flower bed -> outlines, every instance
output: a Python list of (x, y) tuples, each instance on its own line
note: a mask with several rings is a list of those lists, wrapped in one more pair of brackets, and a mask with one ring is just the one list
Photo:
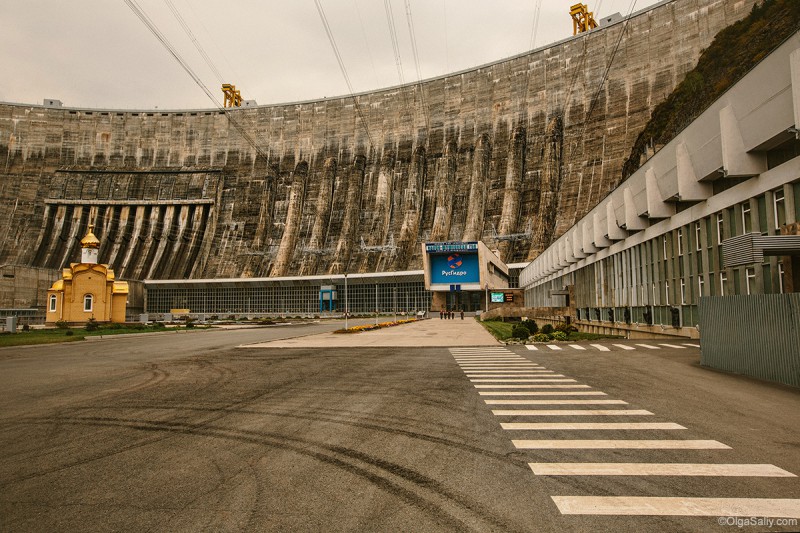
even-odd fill
[(407, 319), (395, 321), (378, 323), (379, 324), (367, 324), (349, 327), (350, 328), (336, 330), (332, 333), (340, 334), (359, 333), (365, 331), (380, 329), (417, 321), (416, 317), (411, 319)]

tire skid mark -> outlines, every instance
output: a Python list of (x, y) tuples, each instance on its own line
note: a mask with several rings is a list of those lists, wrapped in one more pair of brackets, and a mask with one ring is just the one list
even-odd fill
[[(478, 520), (509, 531), (515, 531), (514, 527), (481, 503), (467, 498), (445, 487), (435, 479), (401, 465), (351, 449), (274, 433), (238, 430), (176, 422), (157, 422), (142, 420), (105, 417), (89, 417), (85, 418), (60, 419), (63, 424), (126, 428), (141, 431), (220, 438), (242, 443), (281, 449), (299, 454), (346, 471), (364, 479), (412, 505), (430, 514), (437, 522), (459, 531), (471, 529), (467, 523), (456, 517), (450, 515), (428, 496), (420, 494), (402, 486), (387, 475), (395, 476), (416, 487), (424, 489), (458, 506), (461, 511), (472, 514), (471, 521)], [(379, 470), (380, 474), (369, 471), (362, 463)], [(116, 451), (109, 455), (121, 453), (132, 447)], [(50, 422), (44, 418), (41, 422)]]

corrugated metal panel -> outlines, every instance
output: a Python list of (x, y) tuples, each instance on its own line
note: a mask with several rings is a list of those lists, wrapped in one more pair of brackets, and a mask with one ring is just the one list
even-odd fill
[(763, 262), (765, 255), (771, 256), (778, 255), (791, 255), (800, 253), (800, 236), (791, 235), (765, 236), (758, 233), (749, 233), (725, 239), (722, 243), (723, 266), (730, 267), (751, 264), (759, 264)]
[(733, 373), (743, 374), (800, 388), (800, 293), (786, 294), (747, 295), (703, 297), (700, 302), (701, 364)]

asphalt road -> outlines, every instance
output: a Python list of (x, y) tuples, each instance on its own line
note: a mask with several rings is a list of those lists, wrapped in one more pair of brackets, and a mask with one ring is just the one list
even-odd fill
[[(683, 496), (729, 498), (800, 498), (800, 477), (536, 476), (529, 463), (599, 462), (767, 463), (800, 474), (800, 391), (698, 368), (695, 348), (649, 350), (643, 348), (598, 350), (529, 351), (519, 346), (508, 351), (628, 404), (623, 408), (650, 410), (647, 422), (681, 424), (686, 430), (504, 430), (500, 423), (542, 422), (540, 417), (494, 415), (486, 401), (507, 396), (485, 396), (459, 364), (460, 355), (444, 348), (241, 349), (237, 345), (331, 329), (330, 324), (250, 330), (216, 331), (107, 340), (0, 351), (0, 531), (692, 531), (785, 531), (799, 528), (718, 526), (716, 517), (564, 515), (554, 503), (553, 496)], [(731, 448), (723, 450), (537, 450), (518, 448), (512, 441), (545, 438), (552, 439), (716, 439)], [(633, 417), (605, 417), (601, 422), (630, 422)], [(549, 416), (547, 422), (576, 421), (573, 417)]]

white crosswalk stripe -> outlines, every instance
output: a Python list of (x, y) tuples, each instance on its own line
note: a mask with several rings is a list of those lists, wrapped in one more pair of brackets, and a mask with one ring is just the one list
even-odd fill
[(672, 344), (659, 343), (659, 346), (667, 347), (671, 348), (680, 349), (686, 349), (684, 348), (686, 347)]
[(646, 410), (636, 409), (616, 409), (610, 410), (590, 409), (570, 410), (566, 409), (544, 410), (532, 410), (517, 409), (513, 410), (493, 410), (492, 413), (497, 416), (649, 416), (654, 414)]
[[(470, 381), (473, 383), (535, 383), (540, 382), (543, 380), (534, 378), (535, 379), (471, 379)], [(563, 378), (564, 376), (560, 374), (553, 374), (552, 377), (557, 378)]]
[(671, 440), (657, 439), (651, 440), (611, 440), (590, 439), (586, 440), (511, 440), (515, 447), (519, 449), (689, 449), (693, 450), (712, 449), (731, 449), (726, 445), (714, 440)]
[(781, 517), (800, 518), (800, 499), (732, 498), (666, 497), (600, 496), (551, 496), (554, 502), (562, 514), (678, 516), (743, 517)]
[(586, 350), (586, 348), (580, 345), (574, 344), (570, 344), (569, 346), (574, 349), (579, 350)]
[(700, 348), (700, 346), (699, 344), (687, 343), (683, 343), (683, 345), (691, 347)]
[(553, 383), (551, 382), (564, 383), (575, 383), (575, 380), (569, 379), (545, 379), (543, 380), (532, 380), (538, 382), (536, 384), (530, 385), (475, 385), (475, 387), (480, 389), (482, 388), (509, 389), (516, 388), (514, 389), (541, 388), (591, 388), (587, 385), (542, 385), (538, 383)]
[(531, 370), (523, 374), (494, 374), (478, 373), (476, 374), (471, 371), (467, 372), (467, 377), (470, 378), (538, 378), (552, 376), (560, 376), (563, 374), (553, 374), (551, 370)]
[(660, 349), (659, 347), (647, 344), (635, 344), (638, 346), (650, 349), (656, 350)]
[(675, 423), (579, 423), (501, 423), (502, 428), (508, 430), (679, 430), (686, 429), (685, 427)]
[(528, 463), (535, 475), (558, 476), (674, 476), (714, 476), (737, 477), (798, 477), (794, 474), (770, 464), (701, 464), (679, 463)]
[(606, 393), (599, 391), (479, 391), (479, 395), (484, 396), (570, 396), (574, 395), (587, 396), (606, 396)]
[(548, 348), (555, 351), (559, 351), (563, 349), (559, 346), (555, 345), (547, 345)]
[(589, 345), (599, 350), (600, 351), (609, 351), (611, 350), (607, 347), (599, 344), (593, 344)]
[(483, 401), (488, 405), (627, 405), (627, 402), (620, 400), (598, 399), (592, 399), (588, 400), (582, 399), (571, 399), (567, 400), (559, 399), (551, 399), (543, 400), (539, 399), (533, 400), (529, 399), (523, 400), (487, 399)]
[(618, 347), (624, 350), (635, 350), (635, 348), (627, 345), (621, 344), (613, 344), (613, 346)]
[(538, 348), (534, 345), (525, 345), (526, 347), (526, 349), (533, 351), (538, 351)]

